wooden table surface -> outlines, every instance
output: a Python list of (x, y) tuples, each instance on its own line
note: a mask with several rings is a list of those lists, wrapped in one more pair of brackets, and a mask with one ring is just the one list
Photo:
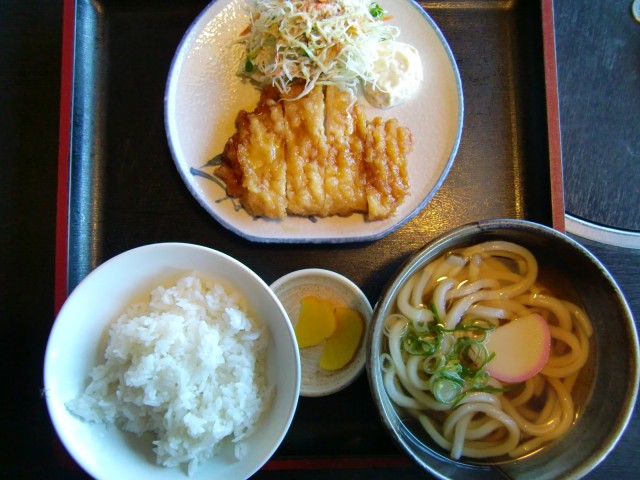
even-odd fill
[[(3, 402), (1, 421), (0, 477), (5, 478), (87, 478), (74, 465), (60, 465), (60, 458), (66, 458), (53, 432), (41, 391), (44, 350), (53, 318), (54, 263), (62, 17), (62, 0), (0, 0), (0, 302)], [(604, 2), (556, 0), (556, 35), (566, 203), (568, 213), (588, 221), (633, 233), (640, 231), (640, 27), (630, 16), (631, 0), (613, 0)], [(640, 319), (640, 249), (621, 248), (578, 237), (609, 269), (626, 295), (636, 319)], [(640, 466), (640, 431), (637, 411), (617, 448), (586, 478), (595, 479), (635, 479)], [(419, 472), (412, 467), (375, 471), (366, 467), (338, 472), (305, 472), (304, 478), (415, 478)], [(301, 478), (300, 472), (262, 473), (261, 478)]]

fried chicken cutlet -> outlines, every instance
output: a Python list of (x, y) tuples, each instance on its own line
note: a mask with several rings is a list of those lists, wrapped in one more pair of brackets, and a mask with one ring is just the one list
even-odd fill
[(274, 218), (283, 218), (287, 213), (286, 178), (284, 136), (286, 126), (281, 104), (278, 100), (277, 90), (264, 89), (258, 107), (252, 112), (240, 111), (236, 120), (236, 132), (227, 142), (222, 154), (223, 162), (215, 174), (225, 182), (228, 195), (239, 199), (242, 205), (250, 215)]
[(282, 102), (286, 127), (284, 135), (285, 139), (287, 190), (287, 212), (303, 216), (325, 215), (324, 205), (326, 192), (324, 184), (325, 169), (328, 153), (328, 145), (324, 125), (325, 108), (323, 92), (322, 88), (317, 88), (298, 100)]
[(236, 132), (228, 141), (223, 151), (222, 164), (215, 173), (226, 183), (227, 194), (238, 199), (249, 215), (282, 218), (289, 214), (312, 216), (348, 215), (358, 212), (363, 212), (368, 220), (385, 219), (393, 214), (409, 192), (406, 158), (412, 147), (412, 138), (409, 129), (399, 126), (396, 119), (383, 120), (377, 116), (373, 121), (367, 120), (361, 107), (351, 99), (350, 94), (332, 86), (317, 86), (306, 96), (296, 100), (281, 99), (277, 89), (269, 87), (264, 89), (257, 107), (253, 112), (240, 111), (236, 120)]

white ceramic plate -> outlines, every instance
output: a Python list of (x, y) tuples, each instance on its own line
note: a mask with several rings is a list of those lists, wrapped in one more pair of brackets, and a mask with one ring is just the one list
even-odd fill
[(455, 61), (446, 41), (436, 25), (420, 6), (410, 0), (380, 1), (381, 6), (393, 16), (392, 23), (402, 28), (399, 40), (414, 45), (420, 53), (423, 66), (424, 81), (421, 88), (412, 99), (394, 108), (382, 110), (367, 106), (367, 116), (396, 117), (401, 125), (409, 127), (414, 137), (414, 151), (408, 156), (410, 193), (393, 217), (381, 221), (367, 222), (360, 213), (348, 217), (304, 218), (291, 216), (281, 220), (254, 218), (238, 207), (238, 203), (226, 196), (225, 188), (213, 177), (214, 168), (208, 162), (221, 153), (226, 142), (235, 131), (234, 121), (240, 109), (254, 110), (259, 97), (259, 90), (236, 75), (243, 50), (231, 46), (248, 23), (245, 0), (219, 0), (210, 4), (190, 26), (177, 50), (168, 78), (165, 100), (165, 120), (169, 144), (179, 172), (194, 197), (221, 224), (241, 236), (254, 241), (267, 242), (344, 242), (377, 240), (397, 229), (424, 208), (446, 177), (458, 148), (462, 129), (463, 101), (461, 82)]
[[(211, 249), (190, 244), (168, 243), (150, 245), (127, 251), (107, 261), (87, 276), (70, 295), (58, 315), (52, 329), (45, 354), (44, 375), (46, 401), (53, 424), (64, 445), (77, 462), (94, 478), (102, 480), (141, 479), (174, 480), (186, 478), (216, 480), (249, 478), (270, 458), (286, 434), (294, 415), (299, 397), (300, 377), (300, 362), (295, 336), (284, 308), (270, 288), (251, 270), (231, 257)], [(234, 461), (230, 447), (200, 466), (191, 477), (187, 477), (186, 467), (167, 468), (156, 465), (150, 435), (139, 437), (114, 427), (82, 421), (67, 410), (65, 403), (79, 396), (86, 387), (91, 369), (104, 361), (108, 327), (131, 303), (148, 298), (148, 293), (158, 285), (176, 281), (179, 276), (195, 271), (204, 277), (222, 281), (248, 299), (252, 311), (257, 312), (270, 331), (267, 374), (269, 384), (275, 386), (276, 394), (270, 409), (261, 419), (256, 431), (247, 439), (248, 453), (242, 461)]]

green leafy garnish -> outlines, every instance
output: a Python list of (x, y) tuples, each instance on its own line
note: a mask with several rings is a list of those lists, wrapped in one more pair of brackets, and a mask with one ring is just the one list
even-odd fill
[(429, 356), (435, 354), (440, 347), (443, 337), (437, 328), (432, 328), (431, 326), (426, 332), (419, 334), (410, 329), (403, 339), (403, 345), (406, 351), (413, 355)]
[[(454, 406), (458, 404), (469, 392), (493, 392), (506, 391), (506, 389), (497, 389), (488, 386), (490, 375), (485, 367), (495, 355), (489, 353), (485, 344), (490, 332), (496, 328), (492, 323), (485, 319), (477, 318), (466, 321), (452, 329), (446, 329), (439, 318), (437, 310), (433, 304), (429, 306), (434, 316), (434, 322), (427, 325), (426, 331), (417, 331), (410, 326), (402, 338), (402, 346), (407, 353), (426, 357), (424, 371), (431, 376), (429, 380), (430, 389), (434, 396), (439, 402)], [(446, 334), (452, 334), (455, 342), (448, 352), (440, 352)]]
[(375, 2), (370, 5), (370, 7), (369, 11), (372, 18), (377, 19), (382, 19), (384, 15), (384, 11), (382, 7), (376, 2)]
[(435, 306), (436, 305), (432, 303), (430, 307), (430, 309), (433, 314), (434, 318), (434, 322), (437, 324), (442, 324), (441, 319), (440, 321), (439, 315)]
[(247, 60), (245, 63), (245, 70), (248, 74), (249, 73), (253, 72), (254, 68), (254, 66), (251, 60)]
[(435, 398), (441, 403), (450, 404), (457, 400), (462, 392), (464, 385), (465, 384), (449, 378), (441, 377), (434, 382), (432, 389)]

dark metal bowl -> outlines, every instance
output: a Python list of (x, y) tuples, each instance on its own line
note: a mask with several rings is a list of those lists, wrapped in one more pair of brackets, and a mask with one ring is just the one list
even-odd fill
[[(533, 478), (538, 479), (577, 478), (586, 474), (599, 464), (614, 447), (629, 422), (635, 404), (639, 381), (639, 356), (637, 332), (631, 312), (621, 291), (604, 266), (587, 250), (571, 238), (548, 227), (522, 220), (499, 219), (482, 221), (457, 228), (433, 240), (410, 257), (390, 280), (375, 308), (367, 343), (367, 370), (372, 394), (382, 420), (394, 439), (409, 457), (430, 473), (441, 479)], [(383, 331), (384, 320), (393, 309), (398, 291), (411, 275), (438, 256), (453, 249), (486, 241), (499, 239), (517, 243), (531, 250), (538, 260), (541, 272), (551, 270), (561, 283), (568, 286), (576, 296), (575, 300), (585, 309), (592, 322), (594, 331), (590, 359), (580, 373), (575, 392), (580, 408), (573, 426), (564, 436), (531, 455), (518, 459), (496, 462), (454, 461), (419, 429), (411, 425), (402, 409), (392, 404), (384, 388), (379, 358), (386, 348)]]

